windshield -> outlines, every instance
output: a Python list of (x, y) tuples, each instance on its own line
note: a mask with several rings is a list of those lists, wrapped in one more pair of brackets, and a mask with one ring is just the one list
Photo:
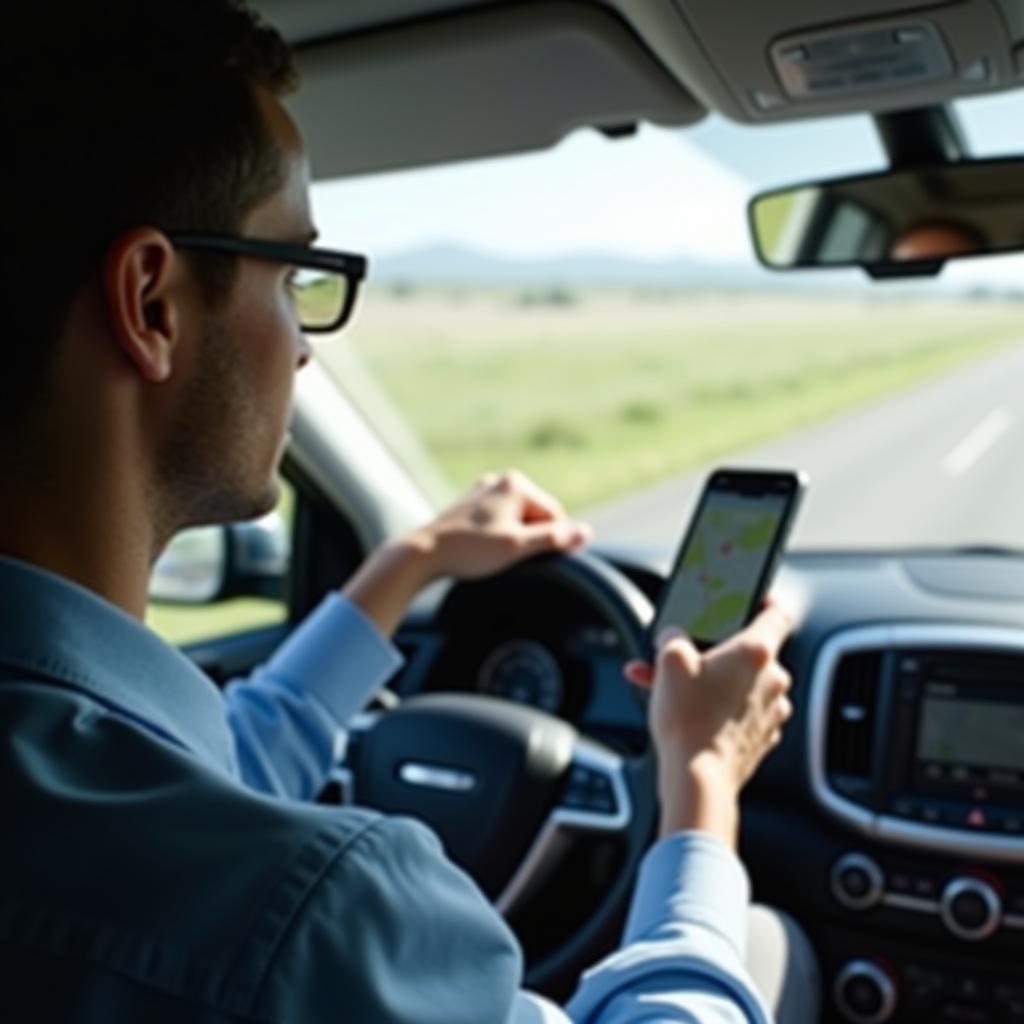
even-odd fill
[[(1024, 382), (1024, 261), (1001, 256), (950, 264), (939, 278), (915, 283), (871, 282), (858, 270), (773, 275), (757, 266), (746, 229), (746, 202), (755, 191), (805, 179), (881, 169), (886, 161), (869, 119), (860, 117), (772, 127), (742, 127), (714, 117), (687, 131), (644, 127), (632, 138), (609, 140), (593, 130), (576, 133), (548, 152), (319, 184), (314, 189), (315, 214), (326, 244), (370, 254), (370, 279), (352, 327), (319, 347), (319, 358), (430, 492), (440, 500), (492, 468), (521, 467), (593, 523), (602, 542), (670, 546), (676, 543), (702, 480), (714, 465), (805, 469), (811, 482), (792, 546), (831, 549), (1024, 544), (1024, 501), (1012, 489), (1021, 437), (1019, 392)], [(1023, 103), (1013, 95), (959, 105), (976, 155), (1005, 154)]]

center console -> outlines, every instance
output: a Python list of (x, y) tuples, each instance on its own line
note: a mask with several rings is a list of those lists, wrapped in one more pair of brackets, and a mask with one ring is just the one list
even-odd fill
[(832, 860), (826, 884), (841, 923), (831, 934), (830, 995), (840, 1019), (867, 1024), (904, 1020), (958, 1021), (965, 1024), (1024, 1021), (1024, 975), (1014, 966), (1024, 945), (1024, 633), (1013, 630), (909, 625), (852, 630), (831, 637), (816, 662), (810, 702), (810, 767), (814, 799), (836, 820), (863, 837)]

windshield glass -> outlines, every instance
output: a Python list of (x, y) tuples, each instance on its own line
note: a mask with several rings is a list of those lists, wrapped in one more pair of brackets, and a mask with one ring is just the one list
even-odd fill
[[(871, 282), (858, 270), (777, 274), (757, 267), (746, 228), (746, 202), (755, 191), (807, 179), (882, 169), (886, 161), (870, 121), (862, 117), (770, 127), (743, 127), (713, 117), (687, 131), (644, 127), (633, 138), (610, 140), (593, 131), (578, 132), (548, 152), (319, 184), (313, 194), (324, 243), (369, 254), (371, 274), (352, 327), (318, 347), (319, 358), (438, 500), (493, 468), (520, 467), (592, 522), (603, 542), (673, 546), (709, 468), (722, 465), (804, 469), (812, 480), (792, 545), (807, 548), (1023, 545), (1024, 499), (1012, 489), (1021, 434), (1019, 392), (1024, 379), (1024, 261), (1014, 256), (961, 261), (925, 282)], [(1009, 127), (1020, 122), (1020, 99), (1001, 97), (958, 106), (976, 155), (1005, 154)]]

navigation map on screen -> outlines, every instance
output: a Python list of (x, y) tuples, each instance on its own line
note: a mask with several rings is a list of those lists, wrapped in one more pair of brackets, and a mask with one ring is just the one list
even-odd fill
[(1009, 702), (937, 698), (930, 696), (923, 700), (917, 751), (918, 760), (926, 762), (1008, 770), (1018, 772), (1024, 771), (1024, 752), (1021, 741), (1024, 730), (1024, 709)]
[(726, 491), (710, 491), (703, 505), (693, 531), (684, 560), (672, 582), (659, 619), (662, 624), (680, 626), (692, 637), (711, 642), (722, 640), (744, 625), (774, 539), (786, 510), (788, 497), (778, 494), (744, 495)]

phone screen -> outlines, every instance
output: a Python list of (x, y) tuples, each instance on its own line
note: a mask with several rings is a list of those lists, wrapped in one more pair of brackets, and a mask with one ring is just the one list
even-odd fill
[(652, 631), (652, 640), (663, 626), (677, 625), (702, 646), (716, 644), (742, 628), (753, 616), (767, 588), (803, 486), (801, 477), (796, 474), (720, 471), (714, 474), (705, 490), (679, 556), (672, 577), (666, 585)]

